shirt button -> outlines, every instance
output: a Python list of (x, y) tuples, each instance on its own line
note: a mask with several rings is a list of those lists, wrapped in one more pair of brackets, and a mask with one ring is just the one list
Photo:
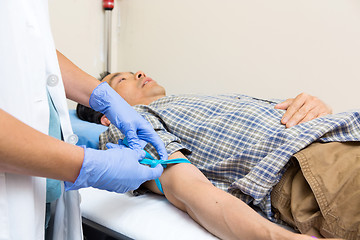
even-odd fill
[(78, 136), (75, 134), (73, 134), (68, 137), (66, 142), (71, 144), (75, 144), (74, 145), (78, 142)]
[(57, 85), (59, 81), (59, 79), (57, 75), (52, 74), (52, 75), (49, 76), (47, 80), (47, 85), (51, 87), (53, 87)]

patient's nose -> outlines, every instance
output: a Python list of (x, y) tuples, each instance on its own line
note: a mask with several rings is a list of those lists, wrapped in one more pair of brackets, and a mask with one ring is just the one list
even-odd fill
[(135, 76), (137, 80), (143, 77), (146, 77), (145, 73), (141, 71), (138, 71), (135, 75)]

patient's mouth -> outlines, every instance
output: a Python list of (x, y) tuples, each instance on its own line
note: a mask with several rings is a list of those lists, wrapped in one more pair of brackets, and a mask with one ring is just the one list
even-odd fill
[(143, 87), (150, 82), (153, 81), (151, 78), (146, 78), (144, 82), (143, 83)]

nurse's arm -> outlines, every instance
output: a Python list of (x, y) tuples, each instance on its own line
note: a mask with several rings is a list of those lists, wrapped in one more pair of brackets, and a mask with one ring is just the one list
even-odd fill
[(78, 67), (57, 50), (57, 55), (61, 72), (62, 77), (64, 84), (66, 95), (67, 98), (82, 104), (89, 107), (89, 100), (90, 96), (93, 91), (100, 83), (100, 81), (85, 72)]
[(66, 143), (46, 135), (30, 127), (12, 116), (0, 108), (0, 172), (5, 172), (25, 175), (38, 176), (74, 182), (79, 174), (83, 162), (84, 152), (82, 148), (77, 146)]

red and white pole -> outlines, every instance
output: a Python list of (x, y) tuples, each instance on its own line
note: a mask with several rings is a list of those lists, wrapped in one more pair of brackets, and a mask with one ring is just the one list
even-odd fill
[(112, 25), (112, 21), (111, 14), (114, 7), (114, 0), (103, 0), (103, 7), (105, 11), (105, 58), (106, 59), (105, 64), (105, 71), (111, 73), (111, 37)]

